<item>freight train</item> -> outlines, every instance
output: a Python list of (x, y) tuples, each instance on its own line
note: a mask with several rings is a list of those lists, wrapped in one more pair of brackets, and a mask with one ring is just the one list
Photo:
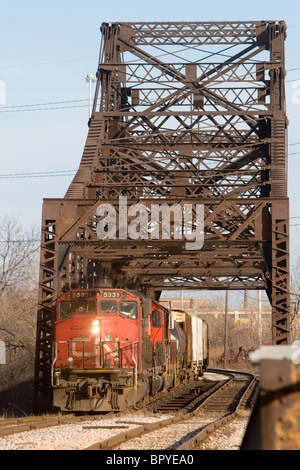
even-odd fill
[(178, 382), (201, 376), (208, 365), (208, 333), (206, 323), (197, 317), (189, 315), (182, 311), (170, 311), (157, 303), (136, 292), (122, 289), (99, 288), (94, 290), (82, 289), (75, 289), (65, 293), (58, 298), (51, 375), (54, 408), (66, 412), (103, 412), (123, 410), (160, 391), (174, 387)]

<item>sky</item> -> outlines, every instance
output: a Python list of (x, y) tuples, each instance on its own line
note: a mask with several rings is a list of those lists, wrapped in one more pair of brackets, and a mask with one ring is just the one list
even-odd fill
[(287, 112), (290, 123), (289, 130), (289, 191), (291, 214), (291, 261), (293, 265), (300, 254), (300, 183), (300, 99), (300, 0), (275, 0), (243, 2), (234, 0), (215, 0), (211, 2), (199, 0), (154, 0), (150, 2), (117, 0), (111, 1), (92, 0), (78, 1), (64, 0), (45, 2), (34, 0), (12, 0), (1, 4), (0, 27), (0, 218), (7, 215), (16, 217), (26, 229), (33, 225), (40, 226), (43, 198), (63, 198), (65, 193), (80, 162), (88, 130), (87, 124), (89, 115), (87, 74), (96, 74), (100, 42), (100, 27), (102, 22), (127, 21), (187, 21), (284, 20), (288, 27), (288, 37), (286, 42), (287, 94)]

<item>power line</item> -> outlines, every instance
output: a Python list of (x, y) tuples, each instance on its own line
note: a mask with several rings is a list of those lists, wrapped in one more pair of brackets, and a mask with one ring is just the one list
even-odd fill
[(0, 113), (22, 112), (24, 112), (41, 111), (56, 110), (62, 109), (81, 108), (86, 108), (87, 105), (75, 105), (73, 106), (64, 106), (58, 107), (40, 108), (21, 109), (19, 109), (11, 110), (11, 109), (3, 111), (0, 110)]
[(1, 109), (10, 109), (28, 107), (41, 106), (45, 106), (61, 104), (67, 104), (81, 102), (88, 101), (88, 99), (81, 99), (77, 100), (59, 101), (53, 102), (39, 103), (31, 104), (17, 105), (5, 106), (1, 106)]
[(0, 70), (3, 71), (3, 70), (16, 69), (22, 68), (37, 67), (47, 65), (51, 65), (56, 64), (70, 62), (75, 62), (95, 59), (95, 57), (88, 57), (84, 58), (66, 59), (63, 60), (47, 62), (43, 62), (31, 64), (27, 64), (11, 66), (0, 67)]
[(285, 70), (287, 71), (285, 72), (290, 72), (300, 70), (300, 67), (292, 69)]
[[(59, 101), (43, 103), (28, 104), (20, 105), (5, 106), (1, 106), (0, 113), (18, 112), (39, 111), (52, 110), (62, 109), (79, 108), (88, 106), (86, 105), (73, 105), (75, 103), (79, 103), (84, 102), (89, 103), (89, 99), (79, 99), (77, 100)], [(59, 105), (71, 105), (73, 106), (56, 106)], [(43, 108), (42, 106), (47, 106)]]
[(59, 171), (42, 172), (22, 173), (15, 173), (0, 175), (0, 179), (21, 178), (35, 178), (46, 177), (67, 176), (73, 176), (76, 172), (76, 170), (57, 170)]
[(0, 243), (32, 243), (41, 242), (41, 241), (40, 237), (39, 239), (30, 239), (14, 240), (4, 239), (0, 239)]

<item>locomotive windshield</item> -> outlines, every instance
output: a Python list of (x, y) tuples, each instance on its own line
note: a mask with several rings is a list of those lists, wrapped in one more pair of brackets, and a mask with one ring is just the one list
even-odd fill
[(61, 320), (68, 318), (75, 314), (76, 310), (76, 305), (75, 301), (61, 301), (59, 302), (58, 311), (58, 318)]
[(79, 300), (77, 304), (78, 312), (81, 313), (88, 314), (92, 313), (96, 313), (96, 301), (92, 300)]
[(135, 301), (120, 301), (119, 306), (120, 315), (121, 314), (123, 314), (132, 319), (137, 319), (137, 302)]
[(77, 311), (82, 314), (91, 314), (96, 313), (96, 301), (92, 300), (88, 300), (70, 301), (61, 300), (58, 305), (58, 318), (61, 320), (68, 318), (74, 315)]
[[(64, 300), (59, 301), (58, 306), (58, 316), (59, 320), (63, 320), (71, 317), (77, 312), (80, 314), (96, 314), (97, 310), (97, 302), (93, 300), (82, 299), (74, 301)], [(119, 313), (129, 318), (136, 320), (138, 317), (138, 306), (136, 301), (119, 301)], [(118, 313), (118, 302), (115, 300), (110, 300), (107, 299), (99, 301), (98, 308), (99, 313)]]
[(116, 313), (117, 311), (117, 301), (113, 300), (101, 300), (99, 303), (99, 312), (102, 313)]

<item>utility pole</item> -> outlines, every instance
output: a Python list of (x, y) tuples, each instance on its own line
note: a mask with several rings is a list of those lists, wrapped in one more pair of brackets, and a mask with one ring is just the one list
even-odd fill
[(5, 343), (4, 341), (0, 341), (0, 364), (1, 364), (5, 365), (6, 363), (6, 348)]
[(262, 301), (261, 297), (262, 291), (260, 290), (258, 290), (258, 339), (259, 347), (261, 346), (262, 342)]
[(90, 83), (89, 84), (89, 118), (91, 117), (92, 111), (92, 90), (91, 86), (92, 82), (96, 82), (97, 80), (92, 74), (88, 74), (86, 78), (86, 82)]
[(249, 301), (248, 294), (248, 290), (245, 290), (244, 295), (244, 304), (245, 314), (247, 311), (249, 306), (248, 299)]
[(228, 347), (227, 342), (228, 344), (228, 293), (229, 295), (228, 290), (226, 290), (225, 309), (225, 326), (224, 345), (224, 359), (223, 368), (226, 369), (227, 365), (227, 361)]

